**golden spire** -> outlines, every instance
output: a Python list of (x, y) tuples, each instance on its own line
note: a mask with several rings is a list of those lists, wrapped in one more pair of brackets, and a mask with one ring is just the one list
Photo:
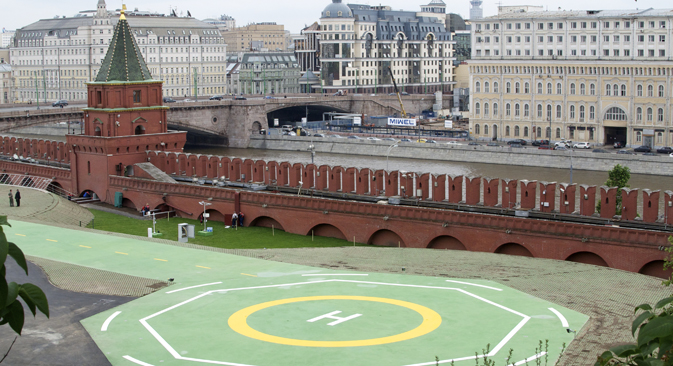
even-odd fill
[(125, 13), (126, 9), (127, 9), (125, 4), (123, 4), (122, 7), (121, 11), (120, 20), (124, 20), (126, 19), (125, 17)]

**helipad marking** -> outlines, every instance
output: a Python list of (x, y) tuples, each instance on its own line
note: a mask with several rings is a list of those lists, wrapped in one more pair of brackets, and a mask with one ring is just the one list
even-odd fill
[(243, 275), (253, 277), (259, 277), (256, 275), (249, 274), (243, 273), (241, 273), (241, 275)]
[[(432, 332), (441, 325), (442, 319), (438, 313), (424, 306), (400, 300), (365, 296), (346, 296), (337, 295), (333, 296), (317, 296), (290, 298), (267, 302), (251, 306), (238, 311), (229, 318), (228, 323), (231, 329), (247, 337), (278, 344), (311, 347), (346, 347), (369, 346), (398, 342), (418, 337)], [(348, 300), (380, 302), (404, 307), (417, 312), (422, 316), (423, 322), (417, 327), (409, 331), (392, 336), (369, 339), (345, 341), (318, 341), (294, 339), (275, 336), (260, 332), (250, 327), (247, 323), (247, 318), (255, 312), (274, 306), (305, 301), (319, 301), (322, 300)]]
[(15, 235), (20, 236), (26, 237), (25, 236), (27, 235), (21, 234), (16, 233)]
[(136, 359), (128, 355), (123, 356), (123, 358), (124, 358), (139, 365), (146, 366), (153, 366), (153, 365)]
[(368, 276), (368, 274), (302, 274), (302, 276)]
[(558, 317), (562, 324), (562, 326), (567, 328), (569, 325), (569, 324), (567, 320), (560, 312), (553, 308), (547, 308), (551, 311)]
[(79, 247), (87, 248), (91, 249), (91, 247), (89, 246), (79, 245)]
[(456, 283), (461, 284), (479, 287), (490, 289), (498, 291), (502, 291), (502, 289), (497, 288), (483, 285), (466, 282), (453, 280), (446, 280), (446, 282)]
[(178, 292), (185, 290), (207, 286), (211, 285), (220, 284), (223, 282), (212, 282), (214, 283), (210, 283), (192, 286), (174, 290), (166, 292), (168, 294)]
[(55, 242), (59, 242), (57, 240), (49, 239), (45, 239), (48, 241)]
[(120, 252), (114, 252), (117, 254), (128, 255), (128, 253)]
[(116, 311), (106, 319), (101, 328), (101, 331), (107, 331), (109, 325), (113, 319), (121, 313), (121, 311)]
[(196, 267), (201, 268), (208, 269), (212, 269), (210, 267), (200, 266), (201, 265), (196, 265)]
[(154, 260), (167, 262), (168, 260), (156, 258), (154, 258)]

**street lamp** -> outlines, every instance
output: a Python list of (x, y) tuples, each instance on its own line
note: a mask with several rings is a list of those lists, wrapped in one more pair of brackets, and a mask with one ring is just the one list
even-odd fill
[(203, 217), (204, 228), (203, 231), (206, 232), (207, 218), (206, 207), (210, 205), (211, 205), (211, 203), (204, 201), (202, 201), (198, 203), (204, 206)]
[(552, 146), (552, 129), (551, 118), (551, 114), (548, 114), (547, 118), (549, 123), (549, 145)]
[(401, 140), (396, 140), (388, 147), (386, 155), (386, 171), (388, 171), (388, 170), (389, 162), (388, 164), (389, 159), (389, 155), (392, 149), (399, 146), (397, 145), (400, 141)]

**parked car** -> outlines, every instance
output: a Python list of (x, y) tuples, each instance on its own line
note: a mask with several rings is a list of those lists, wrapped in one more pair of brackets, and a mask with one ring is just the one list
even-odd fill
[(335, 138), (344, 138), (340, 135), (336, 134), (331, 134), (333, 135), (329, 135), (330, 137)]
[(221, 95), (214, 95), (209, 98), (209, 100), (217, 100), (219, 101), (223, 99), (225, 97)]
[(535, 140), (531, 143), (533, 147), (534, 146), (538, 146), (545, 145), (549, 145), (549, 140)]
[(427, 140), (423, 138), (419, 138), (421, 139), (416, 140), (416, 142), (423, 143), (425, 143)]
[(64, 106), (68, 106), (68, 101), (66, 100), (59, 100), (57, 101), (52, 103), (52, 107), (59, 107), (63, 108)]
[(513, 142), (508, 142), (508, 144), (510, 147), (511, 148), (523, 148), (523, 145), (519, 143)]
[(489, 142), (488, 141), (487, 146), (494, 147), (500, 146), (495, 142)]
[(625, 146), (625, 142), (619, 141), (618, 141), (613, 144), (613, 148), (624, 148)]
[(400, 139), (400, 142), (413, 142), (411, 139), (407, 138), (404, 138)]
[(382, 140), (376, 137), (367, 137), (366, 139), (370, 141), (380, 141)]
[(410, 94), (407, 92), (402, 91), (401, 93), (400, 91), (400, 95), (405, 95), (405, 96)]
[(642, 146), (637, 147), (632, 151), (637, 152), (651, 152), (651, 147), (650, 147), (646, 145), (642, 145)]
[(559, 150), (563, 151), (568, 150), (568, 149), (569, 148), (564, 145), (559, 145), (554, 147), (554, 150)]
[[(459, 143), (460, 142), (454, 141), (449, 141), (445, 143), (448, 145), (463, 145)], [(472, 144), (471, 142), (470, 144)], [(474, 144), (476, 144), (475, 142)]]
[(468, 145), (472, 146), (476, 146), (480, 145), (476, 142), (472, 141), (468, 143)]
[(438, 143), (434, 140), (428, 139), (424, 142), (426, 143), (430, 143), (434, 144)]
[(284, 130), (283, 135), (292, 136), (297, 136), (297, 134), (293, 131), (285, 131)]
[(656, 153), (652, 152), (647, 152), (642, 155), (651, 156), (659, 156)]
[(242, 96), (235, 96), (231, 99), (236, 100), (246, 100), (248, 99)]
[(668, 154), (673, 153), (673, 148), (671, 147), (663, 147), (656, 150), (657, 153), (666, 153)]
[(383, 141), (398, 141), (394, 138), (384, 138)]
[(273, 96), (265, 96), (264, 99), (277, 99)]
[(625, 149), (621, 150), (620, 150), (616, 153), (618, 154), (622, 154), (635, 155), (632, 151)]
[(508, 145), (517, 144), (521, 145), (525, 145), (528, 143), (525, 140), (521, 139), (515, 139), (507, 142)]
[(587, 142), (578, 142), (573, 145), (573, 148), (577, 148), (590, 149), (591, 147), (591, 145)]
[(313, 135), (314, 137), (318, 138), (322, 138), (326, 137), (325, 135), (320, 133), (317, 133)]
[(595, 153), (608, 153), (610, 152), (602, 149), (593, 149), (592, 152)]
[(547, 150), (553, 150), (553, 149), (550, 145), (546, 144), (542, 145), (539, 145), (538, 149)]
[(185, 99), (181, 102), (194, 102), (194, 100), (189, 99)]
[(166, 103), (174, 103), (177, 102), (173, 99), (169, 97), (163, 97), (163, 102)]
[(348, 139), (363, 139), (360, 137), (355, 135), (352, 135), (348, 136)]
[(564, 141), (559, 141), (554, 143), (554, 149), (558, 148), (559, 147), (569, 148), (571, 146)]

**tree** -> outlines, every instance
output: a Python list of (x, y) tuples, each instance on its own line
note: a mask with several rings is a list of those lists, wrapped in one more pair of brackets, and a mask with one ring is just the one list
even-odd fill
[(20, 336), (24, 323), (24, 310), (19, 298), (23, 301), (35, 317), (37, 309), (49, 318), (49, 314), (48, 301), (43, 291), (37, 286), (29, 283), (19, 284), (12, 282), (8, 283), (6, 279), (6, 271), (5, 262), (10, 255), (22, 269), (28, 274), (28, 270), (26, 260), (22, 251), (14, 243), (8, 242), (2, 226), (3, 225), (11, 226), (7, 221), (6, 216), (0, 216), (0, 273), (1, 277), (0, 282), (0, 325), (8, 324)]
[[(621, 216), (622, 206), (622, 201), (621, 188), (629, 187), (628, 182), (630, 179), (630, 168), (619, 164), (616, 164), (608, 173), (608, 180), (604, 183), (608, 187), (617, 187), (616, 208), (616, 214)], [(596, 208), (599, 213), (601, 206), (599, 201)]]

